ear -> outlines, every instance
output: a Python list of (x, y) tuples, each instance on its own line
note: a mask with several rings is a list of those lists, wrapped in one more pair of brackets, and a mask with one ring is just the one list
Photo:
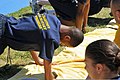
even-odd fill
[(96, 64), (96, 70), (98, 73), (99, 75), (103, 70), (104, 66), (101, 64)]
[(119, 24), (120, 22), (120, 11), (116, 11), (115, 13), (116, 15), (117, 20), (118, 18)]
[(65, 42), (66, 41), (70, 41), (71, 39), (71, 37), (67, 35), (67, 36), (64, 37)]

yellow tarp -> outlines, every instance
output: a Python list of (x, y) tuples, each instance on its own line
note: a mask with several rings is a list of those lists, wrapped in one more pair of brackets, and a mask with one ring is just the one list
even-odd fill
[[(52, 71), (55, 71), (58, 75), (57, 79), (85, 79), (87, 75), (87, 73), (85, 69), (83, 68), (85, 67), (84, 60), (84, 55), (86, 46), (90, 43), (96, 40), (101, 39), (108, 39), (112, 41), (113, 41), (115, 34), (116, 30), (108, 28), (104, 28), (102, 29), (97, 29), (92, 32), (90, 32), (86, 34), (85, 33), (85, 38), (82, 44), (81, 43), (78, 47), (72, 48), (67, 48), (67, 47), (61, 52), (56, 56), (54, 56), (53, 61), (54, 62), (56, 62), (60, 64), (58, 65), (53, 65), (52, 67)], [(26, 65), (21, 71), (11, 78), (8, 80), (44, 80), (44, 70), (43, 66), (40, 66), (33, 64), (29, 65)]]

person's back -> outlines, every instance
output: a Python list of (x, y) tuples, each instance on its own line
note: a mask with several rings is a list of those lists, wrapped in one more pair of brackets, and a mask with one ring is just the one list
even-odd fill
[[(41, 50), (41, 46), (39, 45), (42, 45), (45, 40), (46, 38), (46, 40), (53, 39), (55, 43), (56, 47), (59, 46), (60, 41), (60, 37), (59, 33), (60, 25), (61, 25), (59, 21), (55, 16), (51, 15), (40, 14), (42, 15), (40, 16), (35, 15), (37, 16), (35, 16), (25, 17), (17, 19), (13, 17), (7, 17), (6, 22), (4, 27), (3, 25), (4, 29), (4, 34), (3, 34), (1, 39), (4, 39), (2, 43), (3, 45), (7, 45), (16, 50), (26, 51), (27, 50), (32, 50), (39, 51)], [(37, 19), (39, 18), (40, 20)], [(2, 53), (3, 49), (1, 52)]]

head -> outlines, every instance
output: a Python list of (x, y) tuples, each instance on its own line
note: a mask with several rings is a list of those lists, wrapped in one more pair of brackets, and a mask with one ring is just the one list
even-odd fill
[[(108, 40), (104, 39), (101, 40), (98, 40), (93, 42), (87, 46), (85, 54), (85, 59), (86, 67), (85, 67), (88, 72), (89, 76), (93, 79), (101, 79), (101, 78), (105, 79), (105, 77), (107, 78), (105, 75), (107, 74), (108, 76), (110, 72), (111, 73), (115, 75), (118, 75), (118, 69), (120, 65), (120, 50), (117, 45), (112, 42)], [(113, 76), (109, 76), (109, 78), (111, 77)], [(101, 76), (103, 77), (100, 77)]]
[(120, 0), (111, 0), (111, 1), (110, 5), (113, 16), (118, 24), (120, 24)]
[(84, 35), (81, 30), (77, 29), (79, 28), (64, 26), (66, 25), (62, 25), (60, 29), (60, 35), (61, 45), (67, 46), (70, 47), (75, 47), (79, 45), (81, 42), (82, 44), (83, 38), (84, 40)]

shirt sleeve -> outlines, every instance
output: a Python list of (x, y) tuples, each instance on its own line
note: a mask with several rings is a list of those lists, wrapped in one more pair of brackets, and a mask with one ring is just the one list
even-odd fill
[(54, 55), (54, 51), (57, 47), (58, 49), (58, 44), (56, 47), (56, 43), (53, 41), (55, 40), (49, 39), (47, 40), (42, 41), (42, 43), (40, 51), (40, 55), (39, 56), (43, 59), (47, 60), (52, 61), (53, 55)]

